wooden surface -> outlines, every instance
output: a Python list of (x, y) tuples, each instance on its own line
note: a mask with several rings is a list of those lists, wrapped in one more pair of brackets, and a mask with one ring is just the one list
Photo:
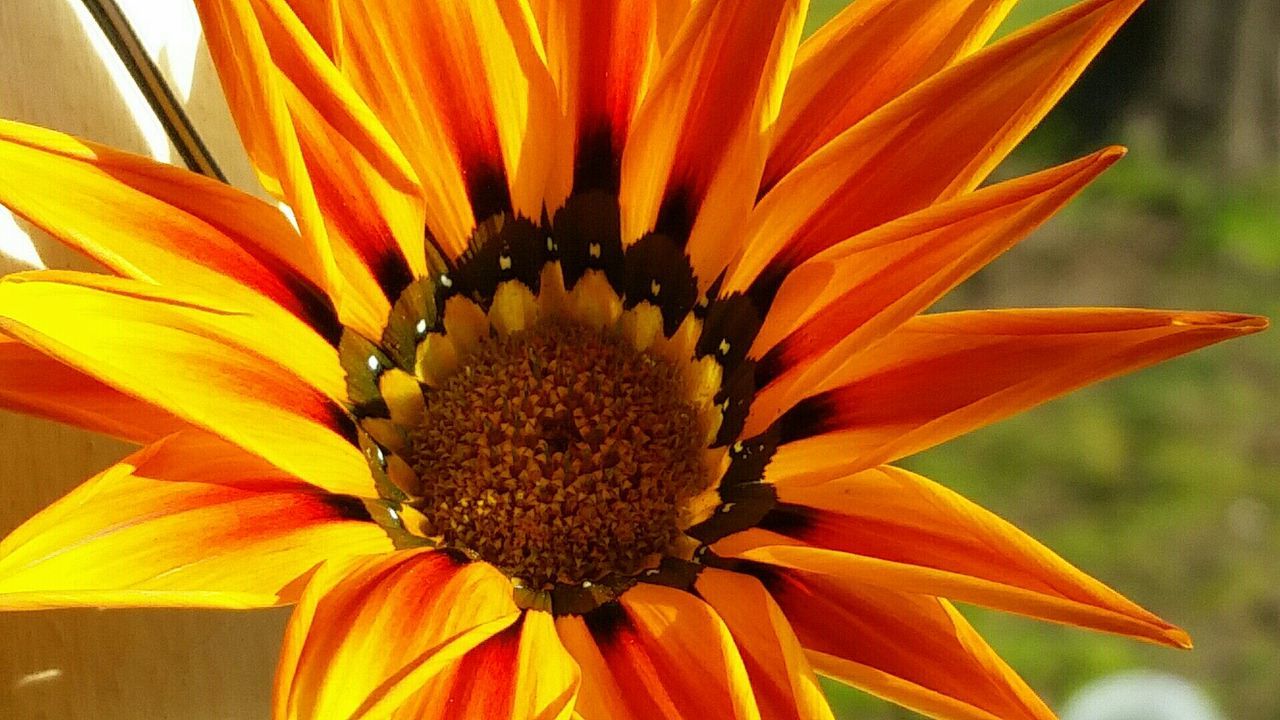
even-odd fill
[[(157, 610), (72, 610), (0, 614), (0, 719), (186, 720), (266, 718), (276, 652), (288, 610), (245, 612)], [(130, 110), (139, 100), (121, 91), (112, 76), (112, 66), (95, 52), (90, 35), (97, 27), (84, 25), (71, 0), (0, 0), (0, 116), (70, 132), (131, 151), (156, 155), (155, 127), (139, 127)], [(56, 424), (0, 411), (0, 534), (4, 534), (92, 474), (127, 454), (128, 445)], [(189, 109), (230, 176), (244, 187), (251, 177), (203, 49), (195, 58)], [(89, 269), (91, 265), (37, 232), (31, 232), (35, 248), (47, 266)], [(174, 0), (121, 3), (133, 13), (166, 4)], [(26, 268), (0, 254), (0, 274)]]

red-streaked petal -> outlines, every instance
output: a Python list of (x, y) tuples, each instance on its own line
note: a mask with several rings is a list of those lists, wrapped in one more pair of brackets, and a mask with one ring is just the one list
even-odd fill
[(288, 628), (276, 679), (274, 715), (277, 719), (384, 718), (420, 691), (434, 676), (518, 620), (521, 614), (512, 600), (510, 583), (500, 572), (484, 563), (463, 563), (449, 553), (415, 549), (349, 563), (322, 566), (304, 592)]
[(974, 189), (1057, 101), (1089, 61), (1142, 0), (1088, 0), (1052, 16), (961, 61), (877, 111), (817, 151), (784, 178), (763, 198), (746, 225), (744, 250), (732, 267), (722, 292), (742, 291), (754, 285), (774, 289), (789, 270), (831, 245), (880, 224)]
[(193, 424), (225, 438), (306, 481), (337, 493), (377, 497), (364, 455), (353, 444), (354, 427), (342, 406), (304, 378), (315, 374), (311, 367), (282, 367), (258, 351), (262, 343), (285, 342), (281, 337), (272, 338), (257, 318), (202, 304), (206, 299), (189, 292), (174, 292), (146, 283), (82, 273), (48, 271), (13, 274), (0, 281), (0, 330), (119, 390), (152, 403)]
[(574, 711), (576, 715), (586, 720), (641, 720), (640, 716), (634, 715), (623, 699), (622, 690), (614, 679), (608, 664), (587, 623), (582, 616), (567, 615), (556, 618), (556, 629), (563, 645), (578, 666), (581, 679), (581, 684)]
[(1007, 666), (948, 602), (928, 596), (889, 591), (842, 578), (814, 576), (789, 570), (760, 569), (760, 575), (786, 615), (818, 672), (854, 685), (880, 697), (941, 720), (1052, 720), (1055, 716), (1017, 674)]
[[(283, 0), (252, 0), (273, 63), (282, 76), (282, 86), (315, 196), (324, 217), (336, 260), (355, 293), (380, 293), (393, 303), (406, 284), (428, 271), (424, 248), (424, 210), (422, 192), (412, 167), (379, 121)], [(384, 300), (371, 303), (384, 312)]]
[(862, 0), (852, 3), (801, 44), (793, 72), (787, 84), (771, 151), (761, 185), (765, 192), (810, 154), (876, 109), (934, 73), (983, 46), (1014, 4), (1016, 0)]
[(313, 274), (294, 229), (278, 209), (229, 186), (174, 167), (46, 129), (0, 119), (0, 161), (7, 170), (0, 178), (0, 202), (50, 234), (123, 276), (179, 287), (190, 286), (243, 303), (260, 294), (289, 311), (327, 338), (336, 335), (333, 309), (320, 287), (325, 278)]
[(0, 407), (22, 413), (55, 420), (138, 443), (151, 442), (185, 427), (185, 423), (164, 410), (122, 393), (14, 339), (0, 334)]
[(542, 58), (541, 44), (528, 7), (516, 0), (493, 3), (409, 3), (378, 1), (341, 4), (342, 30), (339, 65), (386, 124), (418, 174), (430, 209), (429, 228), (446, 250), (461, 254), (476, 219), (511, 208), (534, 220), (541, 216), (544, 186), (552, 163), (569, 157), (557, 151), (572, 138), (559, 138), (555, 132), (560, 121), (555, 89)]
[(597, 189), (617, 191), (622, 153), (634, 110), (658, 63), (657, 24), (661, 4), (639, 0), (536, 0), (532, 4), (541, 29), (551, 74), (557, 85), (565, 122), (562, 132), (574, 139), (573, 160), (553, 164), (548, 190), (548, 206), (552, 211), (571, 186), (575, 192)]
[(797, 0), (728, 0), (696, 4), (691, 10), (636, 114), (622, 159), (621, 224), (624, 246), (655, 229), (684, 244), (702, 289), (711, 283), (738, 247), (736, 230), (755, 202), (755, 189), (767, 154), (768, 134), (777, 116), (782, 94), (798, 42), (807, 3)]
[[(428, 684), (396, 709), (395, 717), (416, 720), (445, 720), (453, 718), (509, 718), (513, 720), (567, 720), (572, 714), (579, 681), (577, 665), (565, 649), (556, 633), (555, 623), (550, 613), (531, 610), (525, 612), (521, 620), (490, 638), (447, 668), (434, 676)], [(369, 715), (371, 720), (382, 715)]]
[(760, 360), (756, 381), (764, 385), (753, 402), (745, 433), (748, 437), (766, 428), (780, 413), (859, 350), (865, 348), (919, 312), (1030, 233), (1124, 153), (1118, 148), (1108, 148), (1088, 157), (1026, 177), (1002, 183), (913, 214), (840, 243), (805, 262), (786, 278), (749, 353)]
[(832, 712), (796, 636), (781, 610), (758, 580), (748, 575), (705, 567), (699, 575), (695, 588), (725, 622), (741, 652), (762, 717), (773, 719), (816, 720), (833, 717)]
[(588, 618), (588, 626), (631, 715), (637, 718), (671, 717), (760, 718), (747, 671), (726, 625), (705, 602), (682, 590), (642, 583), (624, 593), (620, 607), (607, 606)]
[(778, 420), (782, 442), (767, 471), (769, 480), (800, 483), (864, 469), (914, 453), (1100, 380), (1135, 370), (1220, 341), (1257, 332), (1268, 326), (1265, 318), (1238, 314), (1109, 308), (987, 310), (916, 316), (864, 352), (858, 353), (808, 391), (813, 394), (785, 412)]
[(334, 302), (344, 322), (352, 322), (355, 318), (351, 309), (343, 310), (342, 305), (352, 301), (342, 296), (343, 286), (307, 170), (284, 92), (285, 82), (275, 67), (249, 0), (195, 0), (205, 39), (242, 141), (264, 189), (289, 204), (301, 233), (301, 239), (296, 243), (300, 264)]
[(1136, 637), (1173, 646), (1190, 647), (1186, 633), (1164, 621), (1074, 567), (1017, 528), (946, 488), (905, 470), (884, 466), (812, 486), (776, 485), (780, 504), (763, 519), (754, 537), (727, 538), (722, 549), (737, 556), (830, 574), (896, 590), (941, 596), (1047, 620)]
[(327, 558), (391, 551), (392, 546), (384, 531), (371, 521), (361, 502), (353, 497), (332, 495), (290, 477), (256, 457), (205, 433), (188, 429), (141, 450), (93, 478), (23, 524), (0, 544), (0, 608), (25, 610), (55, 607), (182, 606), (245, 608), (270, 606), (294, 601), (300, 592), (299, 580)]

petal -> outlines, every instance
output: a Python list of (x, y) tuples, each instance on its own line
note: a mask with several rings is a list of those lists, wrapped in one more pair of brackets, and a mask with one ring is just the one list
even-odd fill
[(343, 286), (307, 170), (296, 130), (286, 102), (284, 80), (275, 67), (249, 0), (196, 0), (206, 42), (239, 134), (264, 188), (289, 205), (302, 237), (293, 243), (308, 277), (317, 279), (317, 284), (336, 304), (345, 324), (355, 320), (352, 308), (343, 309), (344, 302), (351, 306), (351, 300), (342, 296)]
[(460, 255), (476, 220), (511, 208), (533, 219), (541, 218), (542, 194), (551, 163), (565, 159), (556, 150), (555, 130), (560, 121), (554, 85), (543, 61), (539, 39), (527, 6), (515, 0), (492, 3), (407, 3), (378, 1), (341, 4), (343, 34), (339, 64), (362, 95), (377, 112), (408, 157), (422, 183), (428, 207), (434, 210), (430, 229), (446, 250)]
[(339, 562), (322, 566), (304, 592), (289, 625), (276, 678), (274, 717), (294, 719), (387, 717), (416, 693), (433, 677), (480, 644), (502, 632), (521, 616), (511, 597), (511, 585), (501, 573), (484, 563), (462, 563), (449, 553), (415, 549), (351, 563)]
[(371, 520), (359, 499), (329, 494), (286, 475), (260, 459), (205, 433), (189, 430), (169, 436), (94, 477), (22, 525), (0, 544), (0, 609), (19, 610), (61, 607), (180, 606), (240, 608), (265, 607), (294, 601), (300, 589), (297, 581), (326, 559), (392, 550), (388, 536)]
[[(201, 0), (197, 5), (216, 67), (250, 156), (261, 173), (274, 174), (280, 182), (281, 198), (292, 207), (303, 235), (324, 245), (341, 272), (331, 285), (342, 322), (376, 338), (394, 300), (415, 275), (426, 269), (422, 238), (423, 210), (417, 184), (410, 167), (381, 126), (283, 0)], [(264, 111), (282, 115), (260, 115)]]
[(875, 226), (937, 202), (969, 192), (976, 187), (1057, 101), (1092, 57), (1142, 0), (1088, 0), (1054, 15), (954, 65), (874, 113), (823, 147), (786, 176), (764, 197), (748, 221), (743, 241), (745, 250), (732, 267), (722, 292), (744, 291), (753, 286), (768, 295), (792, 267), (833, 244)]
[(919, 312), (1029, 234), (1124, 153), (1119, 148), (1108, 148), (1086, 158), (1023, 178), (1008, 181), (924, 210), (858, 235), (815, 256), (790, 273), (782, 285), (749, 355), (760, 358), (755, 381), (762, 387), (754, 399), (745, 433), (748, 437), (762, 430), (801, 394), (853, 355)]
[(614, 679), (610, 668), (585, 619), (577, 615), (564, 615), (555, 619), (557, 632), (564, 647), (578, 667), (581, 679), (580, 688), (574, 710), (576, 715), (587, 720), (640, 720), (642, 716), (634, 715), (623, 699), (622, 690)]
[(362, 454), (353, 444), (354, 428), (343, 407), (303, 377), (316, 374), (305, 367), (283, 367), (257, 351), (270, 329), (252, 316), (230, 313), (201, 303), (204, 298), (189, 292), (175, 293), (153, 285), (89, 274), (50, 271), (13, 274), (0, 283), (0, 330), (121, 391), (143, 399), (256, 454), (300, 478), (333, 492), (376, 497), (372, 479)]
[(586, 620), (632, 718), (653, 718), (657, 717), (760, 718), (746, 669), (726, 625), (705, 602), (682, 590), (642, 583), (624, 593), (620, 606), (605, 606)]
[(762, 542), (785, 544), (734, 552), (739, 556), (830, 574), (896, 590), (940, 596), (1040, 618), (1182, 647), (1191, 646), (1186, 633), (1153, 615), (1077, 569), (1015, 527), (946, 488), (905, 470), (884, 466), (812, 486), (796, 487), (784, 483), (776, 486), (779, 503), (758, 526), (770, 536), (730, 541), (740, 546)]
[(703, 288), (712, 282), (737, 247), (735, 228), (751, 209), (767, 152), (769, 131), (777, 117), (782, 93), (797, 46), (807, 3), (796, 0), (728, 0), (696, 4), (686, 19), (635, 117), (622, 161), (621, 214), (623, 244), (634, 242), (652, 229), (684, 243), (696, 275)]
[(787, 84), (772, 147), (762, 182), (762, 194), (813, 152), (875, 110), (949, 64), (983, 46), (1016, 2), (1010, 0), (861, 0), (846, 7), (801, 44), (790, 80)]
[(842, 578), (810, 575), (793, 571), (759, 568), (759, 573), (782, 609), (819, 672), (926, 715), (944, 720), (1052, 720), (1053, 714), (1020, 677), (1007, 666), (948, 602), (932, 597), (889, 591)]
[(854, 472), (902, 457), (1004, 418), (1085, 385), (1140, 368), (1227, 339), (1257, 332), (1268, 326), (1264, 318), (1237, 314), (1106, 308), (1067, 308), (976, 311), (917, 316), (871, 347), (855, 355), (808, 392), (814, 393), (785, 412), (777, 422), (782, 443), (769, 466), (767, 477), (777, 482)]
[(702, 569), (696, 584), (696, 590), (725, 622), (742, 654), (762, 717), (783, 719), (810, 720), (833, 717), (832, 712), (795, 634), (781, 610), (758, 580), (748, 575), (710, 568)]
[(16, 340), (0, 335), (0, 408), (54, 420), (139, 443), (151, 442), (182, 428), (187, 425), (166, 411), (124, 394)]
[(510, 718), (514, 720), (566, 720), (572, 715), (579, 682), (577, 665), (565, 649), (556, 633), (555, 623), (550, 613), (531, 610), (525, 612), (521, 620), (490, 638), (432, 678), (431, 682), (407, 701), (396, 708), (396, 717), (417, 720), (456, 718)]
[[(0, 178), (0, 202), (41, 228), (123, 276), (175, 286), (191, 286), (242, 303), (263, 295), (299, 318), (325, 338), (337, 337), (337, 319), (320, 286), (324, 278), (310, 273), (307, 258), (297, 252), (296, 232), (278, 209), (229, 186), (180, 169), (46, 129), (0, 120), (0, 162), (7, 170)], [(270, 309), (257, 305), (261, 313)]]
[[(544, 40), (550, 72), (556, 83), (565, 120), (562, 132), (574, 139), (573, 160), (554, 165), (549, 187), (571, 186), (576, 193), (597, 188), (617, 192), (622, 151), (629, 132), (632, 115), (658, 64), (657, 25), (661, 4), (631, 0), (544, 0), (532, 3)], [(551, 198), (564, 194), (548, 190)], [(554, 210), (556, 204), (548, 200), (549, 209)]]

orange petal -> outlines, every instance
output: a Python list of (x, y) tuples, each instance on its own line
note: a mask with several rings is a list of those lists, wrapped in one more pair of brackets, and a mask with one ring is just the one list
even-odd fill
[[(229, 186), (183, 170), (46, 129), (0, 120), (0, 162), (7, 170), (0, 178), (0, 202), (42, 229), (121, 275), (177, 287), (192, 286), (242, 304), (263, 295), (299, 318), (324, 337), (335, 338), (338, 331), (334, 310), (321, 288), (324, 278), (311, 272), (294, 230), (278, 209)], [(271, 311), (258, 303), (258, 312)]]
[(768, 718), (808, 720), (834, 717), (815, 675), (787, 619), (761, 583), (749, 575), (707, 568), (699, 574), (695, 589), (725, 622), (742, 654), (762, 716)]
[(1004, 418), (1085, 385), (1140, 368), (1227, 339), (1257, 332), (1268, 326), (1264, 318), (1239, 314), (1105, 308), (1067, 308), (971, 311), (917, 316), (871, 347), (855, 355), (816, 386), (809, 388), (810, 396), (785, 412), (778, 420), (782, 442), (766, 473), (769, 480), (796, 482), (869, 468), (910, 454)]
[[(543, 0), (532, 3), (544, 40), (550, 72), (557, 85), (565, 124), (561, 131), (574, 140), (573, 161), (554, 164), (549, 185), (548, 198), (562, 197), (571, 186), (576, 193), (597, 188), (617, 192), (622, 152), (635, 106), (651, 81), (658, 62), (657, 25), (660, 3), (632, 0)], [(548, 199), (549, 210), (554, 210), (557, 204)]]
[(189, 430), (171, 436), (136, 453), (93, 478), (22, 525), (0, 544), (0, 609), (19, 610), (59, 607), (182, 606), (245, 608), (278, 605), (297, 599), (300, 579), (325, 559), (392, 550), (388, 536), (371, 520), (359, 499), (329, 494), (294, 479), (257, 458), (206, 433)]
[(763, 198), (746, 225), (743, 243), (745, 250), (732, 267), (722, 292), (743, 291), (756, 284), (758, 292), (773, 290), (789, 270), (831, 245), (877, 225), (974, 189), (1056, 102), (1100, 48), (1142, 0), (1088, 0), (1052, 16), (950, 67), (872, 114), (816, 152), (783, 179)]
[(726, 625), (706, 603), (685, 591), (649, 584), (639, 584), (622, 595), (621, 606), (605, 606), (586, 619), (623, 701), (634, 718), (673, 717), (760, 718), (747, 671)]
[(1053, 714), (1028, 686), (995, 653), (948, 602), (933, 597), (889, 591), (840, 578), (762, 568), (759, 572), (796, 632), (818, 672), (853, 685), (889, 701), (941, 720), (1053, 720)]
[(303, 157), (301, 147), (285, 97), (285, 81), (274, 65), (249, 0), (197, 0), (196, 5), (204, 32), (204, 36), (241, 139), (264, 188), (290, 206), (301, 233), (301, 242), (296, 241), (298, 258), (308, 277), (316, 278), (319, 286), (337, 305), (345, 323), (357, 319), (350, 308), (342, 310), (343, 303), (352, 304), (352, 300), (342, 297), (342, 283)]
[(350, 563), (339, 562), (322, 566), (304, 592), (288, 628), (276, 677), (274, 717), (296, 719), (389, 717), (434, 677), (481, 644), (501, 633), (521, 616), (511, 597), (511, 585), (501, 573), (484, 563), (463, 563), (450, 554), (428, 550), (412, 550)]
[(376, 497), (368, 466), (354, 443), (354, 428), (344, 409), (307, 379), (317, 373), (309, 366), (283, 368), (260, 352), (271, 329), (250, 315), (230, 313), (203, 303), (203, 297), (187, 291), (175, 293), (158, 286), (93, 274), (49, 271), (14, 274), (0, 281), (0, 330), (119, 390), (151, 402), (185, 420), (225, 438), (302, 479), (334, 492)]
[(1184, 647), (1191, 645), (1186, 633), (1164, 621), (1074, 567), (1018, 529), (953, 492), (918, 475), (896, 468), (884, 466), (812, 486), (776, 485), (779, 504), (758, 526), (770, 536), (728, 541), (739, 545), (781, 541), (787, 546), (752, 548), (736, 555), (831, 574), (897, 590), (941, 596), (1044, 619)]
[[(530, 610), (525, 612), (520, 621), (491, 637), (437, 675), (415, 695), (396, 707), (396, 717), (430, 720), (452, 718), (509, 718), (513, 720), (567, 720), (572, 714), (579, 681), (577, 665), (565, 649), (556, 633), (555, 623), (550, 613)], [(370, 719), (385, 715), (367, 714)]]
[(759, 433), (802, 393), (853, 355), (919, 312), (1029, 234), (1124, 153), (1120, 148), (1108, 148), (1088, 157), (1026, 177), (1008, 181), (924, 210), (858, 235), (815, 256), (787, 275), (749, 354), (761, 358), (755, 381), (764, 386), (753, 401), (745, 434)]
[(651, 229), (684, 243), (697, 277), (705, 290), (738, 247), (735, 230), (754, 204), (755, 190), (766, 158), (769, 132), (778, 115), (782, 93), (797, 46), (807, 3), (800, 0), (728, 0), (696, 4), (691, 10), (637, 112), (622, 160), (621, 215), (623, 244), (634, 242)]
[(543, 61), (540, 43), (529, 8), (516, 0), (493, 3), (406, 3), (379, 0), (341, 5), (342, 26), (339, 66), (384, 121), (417, 172), (432, 214), (429, 228), (447, 251), (461, 253), (476, 219), (512, 209), (535, 220), (541, 216), (544, 184), (553, 161), (563, 162), (554, 133), (561, 120), (554, 85)]
[(762, 191), (767, 191), (799, 162), (870, 113), (949, 64), (983, 46), (1016, 2), (1013, 0), (861, 0), (846, 7), (801, 44), (790, 80), (787, 84), (770, 155), (762, 181)]
[(0, 408), (54, 420), (139, 443), (151, 442), (182, 428), (187, 425), (166, 411), (122, 393), (16, 340), (0, 335)]
[(642, 716), (634, 715), (623, 699), (622, 690), (613, 676), (608, 663), (592, 634), (592, 630), (582, 616), (566, 615), (555, 618), (556, 630), (564, 647), (578, 667), (581, 679), (580, 688), (574, 710), (576, 715), (587, 720), (642, 720)]

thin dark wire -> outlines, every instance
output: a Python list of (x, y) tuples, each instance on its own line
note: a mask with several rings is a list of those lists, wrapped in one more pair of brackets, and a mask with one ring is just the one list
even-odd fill
[(133, 29), (114, 0), (82, 0), (112, 45), (163, 126), (169, 138), (190, 170), (226, 183), (227, 180), (159, 70), (146, 52)]

